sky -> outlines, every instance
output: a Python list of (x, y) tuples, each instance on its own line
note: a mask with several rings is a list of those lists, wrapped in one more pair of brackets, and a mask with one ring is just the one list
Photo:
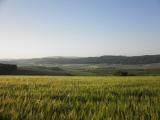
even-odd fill
[(0, 0), (0, 59), (13, 58), (35, 58), (53, 56), (84, 56), (82, 57), (90, 56), (113, 55), (125, 55), (130, 56), (143, 55), (160, 54), (160, 0)]

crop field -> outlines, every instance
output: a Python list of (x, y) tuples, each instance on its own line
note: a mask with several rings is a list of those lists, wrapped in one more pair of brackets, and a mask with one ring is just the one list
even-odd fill
[(160, 120), (160, 76), (132, 77), (96, 77), (64, 76), (66, 77), (61, 76), (57, 77), (45, 76), (0, 76), (0, 120), (51, 120)]

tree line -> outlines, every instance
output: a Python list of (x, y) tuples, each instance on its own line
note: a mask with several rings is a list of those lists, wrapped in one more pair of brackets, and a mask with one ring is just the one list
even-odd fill
[(0, 64), (0, 75), (6, 75), (11, 74), (16, 71), (17, 71), (17, 65), (5, 64)]

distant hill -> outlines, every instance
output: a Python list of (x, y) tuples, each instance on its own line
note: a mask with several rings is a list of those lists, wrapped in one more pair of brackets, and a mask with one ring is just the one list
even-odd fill
[(160, 55), (145, 55), (143, 56), (130, 56), (132, 57), (126, 56), (109, 56), (93, 57), (61, 57), (49, 57), (45, 58), (31, 59), (25, 59), (9, 60), (1, 60), (1, 62), (5, 63), (9, 63), (21, 65), (28, 64), (32, 65), (35, 64), (53, 64), (132, 64), (130, 65), (139, 64), (145, 64), (160, 63)]

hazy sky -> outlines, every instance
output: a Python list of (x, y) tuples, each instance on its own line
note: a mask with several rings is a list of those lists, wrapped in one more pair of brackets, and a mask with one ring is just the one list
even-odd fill
[(0, 58), (28, 58), (33, 57), (56, 56), (90, 56), (113, 55), (133, 55), (156, 54), (160, 54), (160, 0), (0, 0)]

